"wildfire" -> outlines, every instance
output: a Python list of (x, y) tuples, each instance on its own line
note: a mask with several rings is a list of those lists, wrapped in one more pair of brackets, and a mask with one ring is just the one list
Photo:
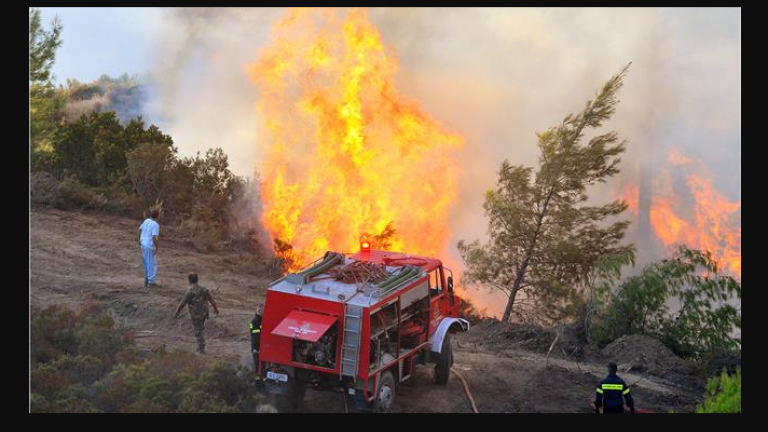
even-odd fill
[(364, 11), (294, 9), (272, 28), (272, 42), (261, 53), (250, 72), (261, 96), (258, 110), (263, 122), (264, 134), (260, 144), (263, 155), (261, 199), (263, 204), (263, 224), (271, 234), (276, 251), (294, 269), (330, 250), (349, 252), (358, 250), (360, 235), (380, 236), (388, 248), (416, 254), (443, 256), (450, 239), (448, 213), (457, 196), (455, 151), (464, 143), (460, 136), (447, 130), (422, 111), (417, 102), (398, 93), (394, 85), (397, 61)]
[[(670, 173), (666, 171), (656, 177), (651, 200), (650, 220), (655, 236), (667, 247), (683, 244), (696, 249), (710, 251), (723, 270), (741, 279), (741, 200), (731, 201), (714, 188), (711, 179), (704, 175), (705, 171), (702, 161), (683, 155), (676, 151), (671, 151), (668, 156), (668, 163), (677, 169), (687, 166), (685, 181), (686, 191), (682, 196), (675, 192)], [(637, 213), (637, 193), (630, 194), (624, 193), (633, 204), (629, 205), (633, 212)], [(632, 191), (637, 189), (630, 188), (625, 190)]]

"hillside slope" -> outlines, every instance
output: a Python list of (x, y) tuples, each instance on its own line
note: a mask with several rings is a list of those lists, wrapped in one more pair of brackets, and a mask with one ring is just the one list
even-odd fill
[[(160, 288), (152, 289), (143, 288), (143, 271), (135, 233), (140, 221), (99, 213), (70, 212), (45, 208), (33, 208), (30, 214), (30, 304), (41, 306), (62, 304), (77, 308), (87, 303), (96, 303), (110, 310), (117, 322), (136, 331), (138, 346), (146, 351), (165, 343), (166, 347), (194, 351), (195, 343), (190, 322), (186, 315), (176, 320), (172, 315), (187, 286), (186, 274), (197, 271), (201, 278), (201, 283), (211, 289), (222, 314), (208, 321), (206, 329), (209, 357), (250, 364), (248, 332), (247, 328), (257, 301), (262, 299), (270, 277), (249, 274), (236, 265), (237, 255), (233, 253), (202, 254), (178, 237), (172, 228), (163, 227), (161, 245), (158, 257)], [(545, 369), (545, 354), (509, 346), (488, 346), (482, 328), (454, 338), (455, 366), (467, 380), (481, 412), (591, 412), (587, 402), (593, 395), (594, 387), (605, 372), (602, 362), (580, 364), (561, 358), (550, 358)], [(446, 387), (433, 385), (431, 368), (423, 368), (399, 388), (394, 412), (469, 412), (470, 408), (460, 381), (453, 376)], [(622, 375), (629, 384), (636, 383), (633, 390), (638, 405), (651, 411), (686, 410), (698, 401), (698, 391), (663, 379), (629, 373)], [(344, 412), (342, 394), (309, 391), (304, 410), (311, 412)]]

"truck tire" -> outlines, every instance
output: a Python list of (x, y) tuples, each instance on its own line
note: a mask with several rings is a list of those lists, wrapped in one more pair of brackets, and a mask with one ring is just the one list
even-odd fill
[(386, 371), (382, 373), (376, 397), (373, 406), (373, 412), (378, 413), (386, 413), (390, 411), (394, 402), (395, 394), (395, 381), (391, 371)]
[(450, 340), (450, 333), (446, 333), (442, 342), (442, 347), (435, 366), (434, 375), (435, 383), (439, 385), (446, 385), (449, 379), (450, 369), (453, 363), (452, 346)]

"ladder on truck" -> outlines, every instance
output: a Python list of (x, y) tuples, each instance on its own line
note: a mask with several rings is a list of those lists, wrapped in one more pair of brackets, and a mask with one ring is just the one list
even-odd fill
[(346, 304), (343, 336), (341, 358), (341, 375), (356, 378), (358, 370), (359, 358), (359, 351), (362, 323), (362, 318), (363, 306), (351, 304)]

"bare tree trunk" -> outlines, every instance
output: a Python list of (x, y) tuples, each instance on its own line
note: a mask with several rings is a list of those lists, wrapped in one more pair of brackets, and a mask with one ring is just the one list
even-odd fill
[(540, 212), (537, 217), (537, 223), (534, 235), (528, 248), (522, 264), (516, 276), (515, 280), (511, 289), (509, 298), (503, 317), (503, 322), (508, 322), (512, 311), (514, 301), (519, 290), (524, 280), (524, 277), (531, 259), (541, 231), (543, 219), (547, 212), (549, 203), (554, 192), (554, 187), (551, 187)]
[(518, 289), (513, 288), (515, 287), (513, 286), (503, 315), (502, 321), (506, 323), (509, 322), (510, 317), (512, 309), (518, 290)]

